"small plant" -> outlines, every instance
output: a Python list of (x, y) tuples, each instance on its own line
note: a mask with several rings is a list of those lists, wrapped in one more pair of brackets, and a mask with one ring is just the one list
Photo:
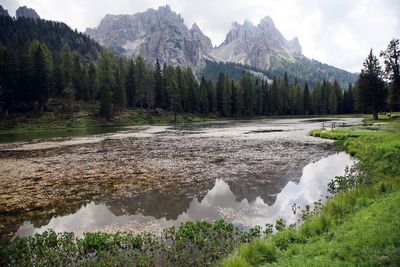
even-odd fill
[(286, 228), (286, 221), (282, 218), (281, 218), (277, 220), (275, 226), (276, 230), (279, 231), (280, 231)]

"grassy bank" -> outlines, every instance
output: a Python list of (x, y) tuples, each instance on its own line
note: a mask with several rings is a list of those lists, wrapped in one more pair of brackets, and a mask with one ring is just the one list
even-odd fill
[[(133, 109), (131, 110), (125, 110), (115, 115), (111, 121), (107, 121), (93, 113), (87, 110), (75, 114), (75, 119), (71, 122), (69, 118), (64, 114), (53, 112), (37, 113), (19, 114), (5, 121), (0, 121), (0, 133), (15, 133), (27, 131), (38, 131), (55, 130), (81, 128), (100, 127), (114, 127), (123, 126), (146, 125), (166, 125), (174, 123), (174, 116), (169, 112), (155, 113), (157, 112), (144, 110)], [(191, 114), (178, 114), (176, 118), (176, 123), (189, 123), (209, 121), (214, 121), (219, 118), (215, 115), (206, 116)]]
[(344, 177), (339, 177), (330, 184), (330, 190), (335, 194), (320, 211), (315, 214), (306, 216), (304, 223), (299, 227), (290, 227), (281, 230), (277, 233), (242, 246), (231, 256), (219, 263), (223, 266), (400, 266), (400, 121), (396, 118), (374, 121), (367, 119), (364, 126), (343, 127), (333, 131), (315, 130), (311, 135), (338, 140), (338, 147), (357, 157), (359, 161), (355, 170), (351, 171)]

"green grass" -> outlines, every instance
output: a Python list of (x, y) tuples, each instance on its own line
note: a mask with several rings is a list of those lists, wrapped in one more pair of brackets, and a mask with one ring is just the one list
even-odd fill
[[(361, 126), (345, 127), (331, 131), (315, 130), (311, 135), (337, 140), (340, 148), (356, 156), (359, 160), (357, 167), (358, 174), (348, 175), (347, 179), (356, 179), (357, 184), (340, 191), (323, 206), (322, 210), (315, 215), (309, 215), (301, 226), (284, 229), (273, 235), (266, 238), (262, 238), (251, 244), (239, 247), (232, 255), (219, 263), (222, 266), (400, 266), (400, 122), (395, 115), (391, 119), (376, 121), (367, 118), (365, 125)], [(268, 256), (270, 251), (274, 251), (275, 256), (272, 261)], [(257, 247), (267, 247), (269, 250), (261, 250)]]

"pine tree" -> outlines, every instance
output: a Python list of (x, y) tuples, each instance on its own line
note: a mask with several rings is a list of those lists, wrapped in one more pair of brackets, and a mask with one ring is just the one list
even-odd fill
[(303, 92), (300, 86), (296, 84), (293, 87), (293, 113), (296, 115), (302, 115), (304, 112), (304, 106), (303, 101), (304, 103), (304, 97)]
[(4, 47), (0, 45), (0, 114), (0, 118), (8, 119), (9, 109), (11, 109), (15, 103), (15, 96), (14, 87), (16, 86), (17, 82), (16, 64), (11, 53)]
[(88, 74), (88, 90), (89, 100), (92, 101), (96, 99), (97, 95), (97, 80), (96, 82), (97, 71), (96, 66), (95, 66), (92, 61), (89, 65)]
[(399, 39), (394, 39), (390, 41), (390, 42), (386, 50), (382, 51), (380, 55), (384, 58), (385, 68), (385, 75), (390, 81), (389, 101), (390, 107), (394, 112), (400, 110), (400, 52), (399, 43), (400, 43)]
[(207, 82), (203, 76), (201, 79), (200, 86), (199, 90), (200, 90), (199, 106), (201, 114), (208, 114), (209, 110), (209, 102), (207, 88)]
[(225, 76), (223, 89), (222, 108), (222, 112), (223, 116), (228, 117), (232, 116), (231, 115), (232, 109), (232, 92), (231, 83), (230, 79), (226, 76)]
[(272, 115), (280, 115), (281, 105), (278, 80), (275, 76), (273, 79), (273, 82), (271, 88), (270, 107), (271, 116)]
[(363, 64), (364, 67), (361, 72), (359, 79), (359, 96), (362, 104), (368, 109), (372, 111), (373, 117), (374, 119), (378, 119), (378, 112), (383, 108), (385, 100), (386, 94), (384, 83), (382, 77), (383, 73), (380, 65), (378, 60), (371, 49), (369, 54)]
[(137, 102), (136, 97), (136, 85), (135, 70), (135, 66), (133, 60), (129, 60), (128, 66), (128, 70), (126, 82), (125, 88), (126, 86), (127, 103), (129, 107), (135, 107)]
[(125, 63), (123, 59), (119, 58), (116, 66), (115, 77), (116, 84), (115, 91), (113, 95), (113, 101), (116, 112), (118, 113), (126, 107), (126, 90), (125, 86), (126, 76)]
[(136, 65), (135, 80), (136, 89), (135, 92), (135, 97), (141, 109), (142, 109), (146, 106), (147, 90), (146, 86), (148, 85), (148, 81), (147, 81), (149, 74), (148, 76), (148, 71), (144, 61), (142, 57), (138, 56), (136, 59), (135, 67)]
[(114, 69), (115, 65), (114, 63), (114, 59), (111, 53), (106, 50), (102, 53), (99, 64), (98, 69), (99, 98), (100, 102), (100, 115), (104, 116), (106, 120), (111, 120), (112, 116), (112, 96), (115, 89), (115, 76)]
[(164, 86), (163, 75), (160, 64), (158, 58), (156, 61), (154, 72), (154, 83), (155, 99), (155, 103), (156, 107), (164, 108), (165, 110), (166, 106), (166, 97), (165, 90)]
[(216, 90), (213, 82), (211, 81), (207, 81), (207, 96), (209, 103), (209, 111), (212, 112), (216, 112), (217, 110), (217, 99)]
[(218, 78), (216, 92), (216, 111), (220, 114), (224, 113), (223, 112), (223, 96), (225, 89), (225, 84), (226, 86), (225, 79), (225, 75), (224, 73), (220, 73)]
[(304, 113), (305, 115), (309, 115), (311, 112), (311, 98), (309, 89), (307, 81), (305, 84), (303, 96), (303, 101)]
[(353, 92), (352, 85), (353, 84), (349, 83), (348, 88), (343, 94), (343, 113), (348, 114), (354, 113), (354, 107)]
[(38, 110), (43, 111), (45, 106), (47, 103), (51, 89), (52, 82), (51, 80), (52, 76), (51, 75), (53, 68), (53, 64), (52, 57), (46, 45), (39, 42), (35, 40), (31, 45), (29, 49), (30, 61), (30, 69), (31, 81), (34, 97), (38, 104)]
[(329, 112), (327, 113), (332, 114), (336, 114), (337, 112), (337, 98), (335, 90), (331, 90), (329, 98), (329, 110), (328, 108)]
[(165, 74), (166, 82), (166, 89), (170, 98), (169, 103), (170, 101), (170, 109), (174, 116), (174, 123), (176, 123), (177, 119), (177, 115), (181, 110), (181, 97), (177, 80), (177, 76), (179, 72), (180, 74), (180, 70), (178, 67), (176, 70), (171, 66), (167, 67), (165, 67), (164, 76)]
[(240, 86), (242, 91), (243, 97), (243, 114), (246, 116), (252, 116), (254, 115), (255, 107), (256, 102), (255, 101), (256, 96), (255, 93), (255, 89), (256, 85), (254, 80), (250, 74), (246, 72), (242, 77), (240, 81)]
[(262, 84), (262, 107), (263, 111), (262, 114), (264, 115), (268, 115), (269, 113), (269, 95), (268, 80), (265, 80)]

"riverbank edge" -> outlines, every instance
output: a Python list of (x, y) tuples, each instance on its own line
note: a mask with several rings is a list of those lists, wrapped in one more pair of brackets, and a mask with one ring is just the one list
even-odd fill
[(319, 210), (308, 215), (301, 226), (293, 227), (286, 227), (277, 233), (241, 246), (227, 258), (222, 261), (217, 265), (227, 267), (238, 266), (400, 266), (400, 165), (400, 122), (397, 118), (374, 121), (367, 117), (362, 126), (342, 127), (333, 131), (319, 130), (312, 131), (310, 135), (318, 137), (336, 140), (338, 149), (345, 151), (359, 160), (359, 171), (366, 173), (366, 182), (356, 187), (336, 194)]
[(176, 121), (174, 121), (174, 116), (171, 112), (150, 110), (131, 109), (127, 109), (115, 115), (111, 121), (107, 121), (100, 117), (87, 111), (78, 112), (75, 116), (74, 121), (71, 121), (66, 115), (55, 112), (53, 112), (18, 114), (8, 120), (0, 121), (0, 134), (7, 134), (20, 133), (28, 131), (42, 131), (61, 130), (80, 129), (100, 127), (127, 127), (132, 126), (155, 125), (169, 126), (170, 125), (192, 123), (201, 123), (231, 121), (236, 121), (268, 119), (309, 118), (331, 118), (362, 117), (362, 114), (340, 115), (330, 115), (290, 116), (268, 116), (246, 117), (223, 117), (216, 114), (202, 115), (204, 114), (191, 114), (179, 113), (176, 117)]

